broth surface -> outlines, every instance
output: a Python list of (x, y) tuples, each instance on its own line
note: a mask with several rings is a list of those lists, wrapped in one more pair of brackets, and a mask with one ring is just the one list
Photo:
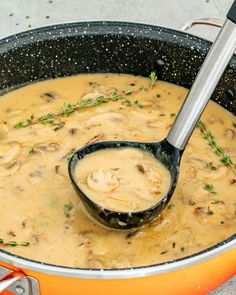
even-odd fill
[(89, 154), (78, 162), (75, 168), (75, 178), (79, 186), (85, 194), (97, 204), (112, 211), (125, 212), (132, 212), (144, 210), (151, 207), (159, 202), (167, 194), (170, 184), (170, 174), (163, 164), (159, 161), (150, 153), (137, 148), (128, 147), (130, 148), (110, 149), (106, 149)]
[[(178, 184), (171, 201), (161, 216), (148, 226), (131, 232), (119, 232), (105, 229), (92, 221), (85, 213), (81, 203), (71, 184), (67, 171), (68, 161), (73, 151), (89, 143), (107, 140), (127, 140), (149, 142), (162, 140), (166, 136), (187, 93), (186, 89), (159, 80), (151, 87), (149, 79), (130, 75), (104, 74), (76, 76), (45, 81), (23, 87), (3, 96), (0, 100), (0, 205), (1, 209), (0, 220), (0, 249), (35, 260), (52, 264), (86, 268), (121, 268), (154, 264), (176, 259), (198, 252), (223, 240), (236, 232), (236, 181), (235, 170), (229, 161), (236, 162), (236, 118), (211, 100), (201, 119), (202, 124), (195, 129), (182, 158)], [(219, 146), (229, 157), (222, 158), (222, 151)]]

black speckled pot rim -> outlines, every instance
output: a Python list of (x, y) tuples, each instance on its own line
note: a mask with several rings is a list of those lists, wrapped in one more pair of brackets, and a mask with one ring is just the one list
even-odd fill
[[(104, 73), (108, 72), (125, 73), (148, 76), (151, 70), (156, 70), (160, 79), (186, 87), (190, 87), (210, 47), (210, 42), (183, 32), (157, 26), (135, 23), (107, 21), (103, 22), (85, 22), (54, 25), (29, 31), (3, 38), (0, 42), (0, 90), (11, 89), (26, 83), (58, 77), (68, 76), (80, 73)], [(201, 263), (224, 253), (236, 247), (236, 233), (227, 239), (205, 250), (190, 256), (173, 261), (141, 267), (112, 270), (104, 270), (73, 268), (48, 264), (28, 259), (0, 250), (0, 259), (15, 266), (53, 275), (89, 279), (122, 279), (144, 277), (173, 271)], [(236, 58), (234, 55), (213, 95), (213, 99), (236, 115)], [(87, 44), (92, 45), (90, 49)]]

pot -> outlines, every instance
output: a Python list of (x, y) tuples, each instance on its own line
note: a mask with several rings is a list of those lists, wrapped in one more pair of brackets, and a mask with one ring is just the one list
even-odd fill
[[(85, 22), (55, 25), (25, 32), (0, 40), (0, 88), (5, 92), (35, 81), (81, 73), (107, 72), (126, 73), (148, 76), (151, 70), (155, 70), (159, 79), (189, 88), (195, 77), (210, 47), (211, 43), (200, 38), (181, 32), (161, 27), (141, 24), (121, 22)], [(90, 295), (95, 293), (104, 295), (109, 294), (149, 295), (164, 294), (206, 294), (236, 274), (236, 233), (224, 241), (199, 253), (171, 262), (130, 269), (108, 270), (100, 270), (78, 269), (46, 264), (16, 256), (0, 250), (0, 278), (2, 287), (16, 294), (50, 295), (68, 294), (72, 295), (77, 294)], [(213, 96), (214, 100), (236, 115), (236, 56), (234, 56), (221, 79)], [(9, 294), (7, 290), (1, 294)]]

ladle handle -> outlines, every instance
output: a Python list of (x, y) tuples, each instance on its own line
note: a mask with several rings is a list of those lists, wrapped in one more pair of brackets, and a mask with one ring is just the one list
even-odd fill
[(178, 115), (167, 137), (167, 141), (178, 149), (183, 150), (185, 147), (197, 123), (209, 100), (214, 90), (233, 54), (236, 47), (236, 0), (235, 0), (231, 8), (228, 13), (227, 18), (223, 26), (211, 48), (198, 74)]

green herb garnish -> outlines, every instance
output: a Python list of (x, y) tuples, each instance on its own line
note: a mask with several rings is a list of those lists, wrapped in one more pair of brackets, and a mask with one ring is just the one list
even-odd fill
[(72, 148), (66, 156), (67, 161), (69, 161), (70, 160), (72, 156), (75, 151), (74, 147), (73, 150)]
[(22, 246), (27, 247), (25, 246), (30, 246), (30, 242), (23, 242), (19, 243), (15, 241), (4, 241), (4, 240), (0, 238), (0, 245), (7, 246), (15, 247), (18, 246)]
[(73, 209), (73, 205), (71, 202), (67, 204), (64, 204), (64, 215), (68, 218), (72, 217), (71, 216), (71, 210)]
[(215, 193), (214, 188), (212, 184), (204, 184), (203, 189), (207, 191), (211, 194), (216, 194), (216, 191)]
[(210, 162), (208, 165), (208, 167), (212, 170), (217, 170), (217, 167), (213, 165), (213, 162)]
[[(83, 99), (74, 104), (66, 103), (63, 106), (57, 113), (49, 113), (45, 115), (38, 117), (34, 117), (32, 114), (30, 118), (29, 118), (24, 121), (18, 122), (14, 127), (20, 129), (18, 128), (23, 128), (36, 124), (55, 124), (59, 127), (62, 128), (65, 124), (60, 121), (59, 122), (55, 122), (55, 120), (61, 117), (67, 117), (71, 115), (76, 111), (86, 108), (95, 107), (109, 101), (109, 99), (103, 96), (98, 96), (94, 99)], [(56, 130), (58, 130), (57, 126), (56, 128), (55, 126)]]
[(224, 153), (223, 148), (218, 146), (213, 136), (209, 130), (208, 132), (204, 124), (200, 120), (196, 126), (201, 132), (204, 136), (204, 137), (208, 142), (209, 146), (213, 149), (216, 155), (221, 158), (220, 160), (224, 165), (234, 167), (232, 168), (236, 169), (236, 164), (233, 163), (231, 159), (228, 155)]
[(210, 203), (212, 204), (226, 204), (221, 200), (215, 200)]
[(175, 113), (171, 113), (170, 116), (171, 117), (173, 117), (177, 115)]
[(29, 151), (29, 155), (32, 155), (36, 153), (36, 152), (32, 147)]
[(175, 207), (175, 204), (171, 203), (172, 204), (167, 205), (167, 209), (169, 210)]
[(110, 95), (111, 99), (115, 101), (117, 101), (123, 98), (121, 97), (123, 96), (118, 95), (116, 92), (112, 92)]
[(130, 100), (128, 99), (126, 99), (122, 101), (122, 105), (129, 106), (133, 105), (132, 104)]
[(149, 76), (150, 80), (151, 79), (150, 87), (151, 89), (154, 85), (156, 80), (157, 80), (157, 76), (155, 71), (152, 71)]
[(14, 124), (14, 128), (18, 129), (26, 127), (22, 121), (21, 121), (15, 125)]

